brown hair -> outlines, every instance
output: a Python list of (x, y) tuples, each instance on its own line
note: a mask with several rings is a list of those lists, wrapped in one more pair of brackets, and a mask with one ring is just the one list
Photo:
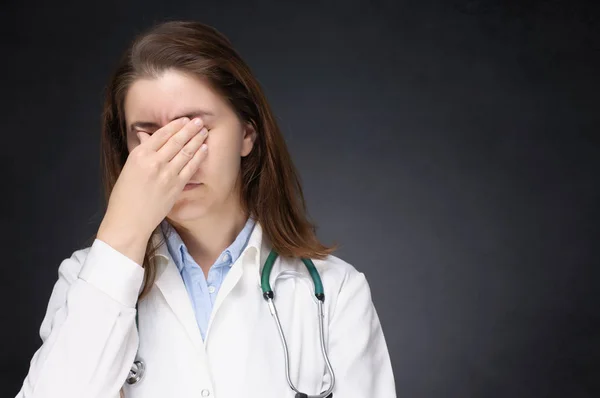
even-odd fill
[[(157, 78), (166, 70), (176, 70), (201, 79), (206, 82), (227, 101), (242, 122), (252, 124), (258, 134), (252, 152), (241, 160), (241, 203), (245, 212), (259, 221), (266, 237), (281, 256), (322, 259), (337, 249), (337, 245), (327, 247), (320, 243), (316, 236), (316, 226), (308, 220), (304, 198), (299, 178), (291, 159), (283, 137), (260, 85), (238, 53), (234, 50), (230, 41), (214, 28), (195, 21), (168, 21), (158, 24), (136, 37), (121, 59), (106, 88), (101, 134), (101, 167), (106, 207), (112, 190), (128, 156), (124, 110), (124, 100), (129, 87), (139, 78)], [(154, 257), (157, 248), (153, 247), (151, 238), (147, 246), (143, 265), (145, 269), (144, 286), (140, 294), (140, 298), (146, 295), (152, 286), (156, 273)], [(159, 232), (160, 224), (154, 232)]]

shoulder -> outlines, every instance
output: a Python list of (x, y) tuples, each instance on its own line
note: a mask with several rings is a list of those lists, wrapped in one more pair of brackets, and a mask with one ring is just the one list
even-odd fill
[[(364, 273), (358, 270), (354, 265), (338, 256), (331, 254), (322, 259), (311, 259), (317, 270), (324, 287), (326, 295), (330, 297), (337, 296), (350, 285), (357, 284), (362, 284), (366, 285), (366, 279)], [(310, 278), (309, 273), (302, 261), (298, 258), (288, 259), (284, 260), (284, 268), (303, 274), (306, 278)]]
[(332, 293), (335, 296), (350, 294), (350, 292), (365, 291), (370, 298), (370, 289), (365, 274), (358, 269), (351, 263), (335, 255), (329, 255), (321, 260), (313, 260), (314, 263), (321, 277), (324, 287), (331, 297)]
[(341, 279), (346, 279), (350, 277), (354, 277), (361, 272), (352, 264), (338, 256), (331, 254), (323, 259), (314, 259), (313, 262), (321, 275), (328, 278)]

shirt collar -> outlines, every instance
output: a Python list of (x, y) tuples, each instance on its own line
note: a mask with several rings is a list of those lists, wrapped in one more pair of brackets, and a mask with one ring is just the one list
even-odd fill
[[(243, 250), (241, 256), (246, 258), (242, 260), (245, 264), (244, 267), (248, 267), (255, 274), (254, 278), (258, 286), (261, 286), (261, 276), (264, 265), (263, 263), (272, 249), (272, 245), (264, 231), (260, 221), (256, 220), (255, 225), (251, 233), (246, 246)], [(164, 235), (159, 227), (156, 232), (152, 234), (151, 245), (156, 249), (150, 257), (156, 261), (155, 284), (162, 278), (165, 270), (171, 263), (177, 269), (165, 241)], [(275, 279), (281, 267), (281, 261), (276, 261), (272, 270), (271, 280)]]
[[(218, 257), (216, 264), (231, 267), (240, 256), (247, 244), (256, 222), (252, 217), (249, 217), (244, 226), (232, 244), (225, 249)], [(187, 254), (189, 256), (187, 248), (181, 237), (165, 218), (161, 223), (161, 231), (166, 238), (167, 248), (180, 273), (186, 265), (189, 265), (189, 262), (184, 260)]]

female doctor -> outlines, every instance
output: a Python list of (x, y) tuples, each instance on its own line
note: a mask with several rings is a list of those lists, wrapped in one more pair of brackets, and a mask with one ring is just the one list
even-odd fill
[(334, 249), (320, 244), (307, 217), (301, 187), (280, 130), (256, 78), (225, 37), (211, 27), (192, 21), (171, 21), (157, 25), (135, 39), (113, 75), (106, 91), (101, 140), (103, 173), (107, 202), (106, 212), (91, 246), (77, 251), (62, 261), (40, 330), (43, 343), (34, 354), (18, 398), (131, 398), (202, 397), (231, 398), (250, 397), (273, 398), (296, 397), (390, 398), (396, 395), (389, 353), (365, 276), (350, 264), (331, 254)]

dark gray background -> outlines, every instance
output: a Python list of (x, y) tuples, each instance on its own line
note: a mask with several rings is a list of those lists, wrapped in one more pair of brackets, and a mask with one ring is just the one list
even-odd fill
[(319, 234), (326, 243), (341, 242), (339, 255), (367, 275), (391, 353), (399, 397), (591, 397), (600, 395), (600, 318), (598, 310), (599, 162), (599, 6), (594, 1), (391, 1), (280, 2), (266, 1), (180, 1), (76, 3), (50, 2), (46, 5), (13, 1), (1, 7), (2, 83), (3, 192), (1, 292), (2, 298), (0, 396), (15, 396), (40, 341), (37, 334), (61, 260), (85, 244), (102, 218), (99, 166), (99, 129), (103, 87), (119, 55), (134, 35), (154, 22), (169, 19), (195, 19), (213, 25), (228, 36), (259, 78), (275, 111), (302, 177), (310, 213), (320, 226)]

